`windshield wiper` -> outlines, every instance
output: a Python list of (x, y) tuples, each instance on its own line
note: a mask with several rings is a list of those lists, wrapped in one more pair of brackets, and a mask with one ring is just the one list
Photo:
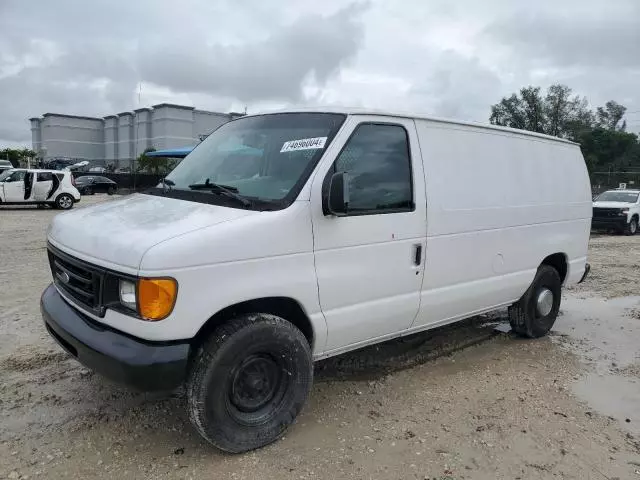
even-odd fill
[(238, 191), (237, 187), (220, 184), (212, 183), (207, 179), (204, 183), (197, 183), (188, 185), (189, 188), (193, 190), (204, 190), (211, 189), (222, 190), (226, 190), (233, 193), (237, 193)]
[(191, 190), (209, 190), (214, 193), (218, 193), (235, 200), (242, 204), (243, 206), (248, 207), (252, 205), (251, 201), (245, 197), (237, 193), (238, 189), (235, 187), (212, 183), (208, 179), (203, 183), (198, 183), (192, 184), (188, 186)]

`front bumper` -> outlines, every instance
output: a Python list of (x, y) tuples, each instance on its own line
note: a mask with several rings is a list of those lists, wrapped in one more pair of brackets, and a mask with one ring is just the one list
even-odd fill
[(616, 229), (621, 230), (625, 228), (627, 224), (627, 215), (624, 216), (616, 217), (592, 218), (592, 222), (591, 226), (592, 230), (597, 230)]
[(117, 382), (124, 383), (145, 391), (156, 390), (171, 390), (182, 384), (186, 378), (190, 347), (190, 343), (164, 342), (150, 342), (135, 338), (95, 322), (72, 307), (64, 300), (52, 283), (43, 293), (41, 299), (41, 311), (45, 325), (49, 333), (63, 349), (72, 355), (81, 363), (93, 370)]

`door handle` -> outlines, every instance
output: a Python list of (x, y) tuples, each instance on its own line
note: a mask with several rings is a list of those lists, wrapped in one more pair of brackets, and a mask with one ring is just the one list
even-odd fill
[(417, 266), (421, 265), (422, 257), (422, 244), (415, 244), (414, 247), (414, 265)]

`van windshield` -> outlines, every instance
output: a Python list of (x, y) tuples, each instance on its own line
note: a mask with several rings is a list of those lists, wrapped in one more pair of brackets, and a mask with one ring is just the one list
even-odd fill
[(188, 200), (222, 204), (240, 208), (264, 208), (269, 205), (273, 208), (283, 208), (293, 201), (345, 119), (345, 115), (322, 113), (284, 113), (241, 118), (222, 125), (193, 150), (165, 179), (163, 194)]
[(612, 191), (606, 191), (596, 198), (596, 201), (624, 202), (629, 203), (633, 203), (637, 202), (639, 194), (638, 192)]

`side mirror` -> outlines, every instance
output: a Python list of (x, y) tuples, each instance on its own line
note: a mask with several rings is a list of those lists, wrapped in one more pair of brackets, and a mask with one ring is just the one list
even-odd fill
[(337, 216), (346, 216), (348, 211), (349, 197), (349, 184), (348, 173), (344, 172), (339, 172), (334, 174), (331, 178), (329, 186), (329, 191), (327, 208), (330, 214)]

